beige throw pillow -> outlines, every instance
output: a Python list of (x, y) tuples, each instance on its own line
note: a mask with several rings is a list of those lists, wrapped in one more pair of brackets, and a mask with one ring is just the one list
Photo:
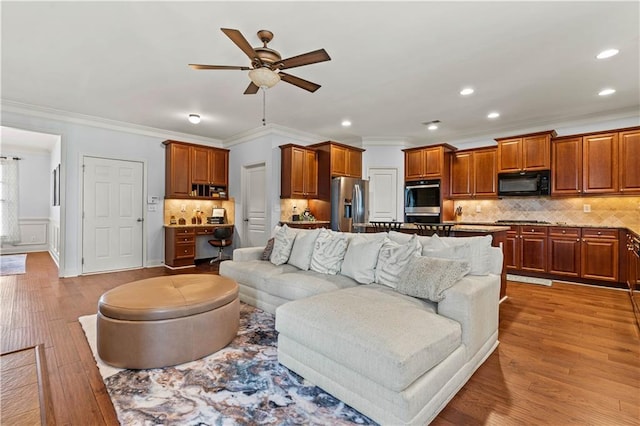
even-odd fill
[(392, 288), (395, 288), (402, 271), (412, 258), (416, 256), (420, 256), (421, 251), (421, 247), (416, 235), (414, 234), (407, 243), (402, 244), (389, 240), (384, 243), (379, 253), (378, 260), (376, 267), (375, 278), (375, 283), (383, 284)]
[(414, 297), (426, 299), (435, 302), (439, 302), (445, 298), (445, 291), (470, 272), (470, 264), (466, 261), (425, 257), (412, 257), (402, 272), (396, 287), (396, 291)]

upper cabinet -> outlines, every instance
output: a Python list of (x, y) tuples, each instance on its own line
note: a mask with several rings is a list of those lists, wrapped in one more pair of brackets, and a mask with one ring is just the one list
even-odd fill
[(483, 198), (490, 198), (497, 197), (497, 148), (483, 148), (473, 150), (459, 151), (451, 154), (451, 163), (450, 174), (451, 178), (450, 191), (450, 198), (455, 199), (474, 198), (478, 197)]
[(280, 146), (281, 152), (281, 198), (317, 198), (318, 194), (318, 173), (317, 152), (313, 149), (292, 144)]
[(640, 132), (640, 128), (631, 128), (622, 130), (570, 136), (553, 139), (552, 144), (552, 195), (559, 196), (567, 196), (585, 194), (603, 195), (614, 194), (640, 194)]
[(405, 181), (412, 181), (425, 179), (448, 178), (449, 153), (455, 151), (456, 148), (447, 144), (440, 144), (438, 145), (416, 148), (412, 148), (403, 150), (405, 154)]
[(547, 170), (551, 168), (550, 145), (551, 138), (556, 136), (555, 130), (543, 132), (505, 138), (495, 139), (498, 143), (498, 148), (497, 152), (498, 160), (498, 173), (511, 172), (543, 170)]
[(226, 199), (228, 195), (228, 162), (229, 150), (216, 148), (169, 140), (164, 142), (166, 149), (166, 179), (165, 198), (191, 198), (214, 199)]
[(328, 176), (333, 177), (343, 176), (347, 177), (362, 178), (362, 155), (363, 149), (358, 148), (331, 141), (328, 141), (317, 144), (311, 145), (318, 153), (318, 161), (320, 180)]

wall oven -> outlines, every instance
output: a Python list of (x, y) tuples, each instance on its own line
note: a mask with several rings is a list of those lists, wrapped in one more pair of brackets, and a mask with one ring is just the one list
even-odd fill
[(440, 180), (424, 180), (420, 181), (406, 182), (405, 187), (405, 222), (412, 223), (438, 223), (441, 221), (440, 186)]

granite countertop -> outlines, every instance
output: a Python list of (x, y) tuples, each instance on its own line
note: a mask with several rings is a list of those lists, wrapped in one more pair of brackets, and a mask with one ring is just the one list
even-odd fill
[(233, 224), (228, 223), (222, 224), (193, 224), (189, 223), (184, 225), (174, 224), (164, 224), (165, 229), (166, 228), (182, 228), (189, 227), (196, 228), (217, 227), (231, 227), (235, 225)]
[[(501, 225), (475, 223), (477, 224), (463, 224), (451, 222), (444, 222), (443, 224), (449, 225), (453, 225), (451, 229), (452, 231), (465, 232), (495, 232), (506, 231), (510, 229), (510, 227)], [(401, 229), (417, 229), (417, 226), (411, 223), (404, 223), (401, 225)], [(356, 223), (352, 226), (361, 228), (364, 227), (373, 227), (373, 225), (369, 223)]]
[(285, 224), (304, 224), (308, 223), (319, 224), (330, 224), (330, 221), (310, 220), (290, 221), (288, 221), (280, 220), (280, 223)]
[[(555, 222), (551, 223), (537, 222), (531, 221), (533, 222), (500, 222), (500, 225), (508, 227), (512, 225), (529, 225), (553, 227), (567, 227), (590, 228), (600, 228), (623, 229), (629, 230), (640, 237), (640, 223), (636, 224), (628, 224), (624, 226), (592, 225), (594, 224), (571, 224), (564, 222)], [(497, 226), (496, 222), (443, 222), (445, 223), (456, 224), (456, 226)]]

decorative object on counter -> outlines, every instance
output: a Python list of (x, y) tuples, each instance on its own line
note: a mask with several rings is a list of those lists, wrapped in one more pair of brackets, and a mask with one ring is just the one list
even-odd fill
[(186, 219), (184, 217), (180, 217), (178, 221), (178, 224), (181, 225), (186, 225)]
[(292, 221), (299, 221), (300, 219), (300, 217), (298, 213), (297, 212), (297, 208), (294, 204), (293, 208)]
[(415, 225), (418, 229), (418, 234), (422, 236), (429, 236), (435, 234), (439, 236), (443, 236), (448, 237), (452, 228), (453, 224), (435, 224), (415, 223)]
[(176, 225), (177, 223), (176, 217), (173, 214), (170, 218), (170, 224), (172, 225)]
[(392, 230), (396, 230), (400, 229), (403, 223), (404, 222), (394, 222), (374, 221), (369, 222), (374, 226), (375, 232), (388, 232)]
[(455, 210), (455, 215), (457, 221), (462, 220), (463, 210), (462, 206), (458, 206)]
[(207, 218), (207, 223), (210, 224), (224, 224), (225, 210), (224, 208), (213, 208), (212, 215), (212, 216)]

